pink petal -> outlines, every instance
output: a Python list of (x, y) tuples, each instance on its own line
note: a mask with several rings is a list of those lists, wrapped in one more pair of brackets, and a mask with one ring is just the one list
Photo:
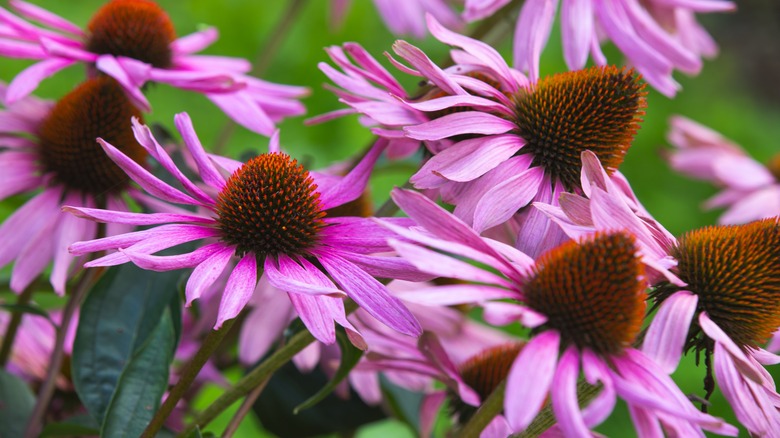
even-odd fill
[(404, 130), (409, 137), (418, 140), (438, 140), (464, 134), (480, 134), (485, 135), (502, 134), (510, 131), (516, 127), (514, 123), (500, 117), (487, 113), (472, 111), (466, 111), (446, 115), (425, 123), (414, 126), (405, 127)]
[(344, 177), (340, 179), (338, 183), (327, 186), (319, 186), (318, 190), (322, 204), (325, 209), (331, 208), (357, 199), (364, 191), (375, 164), (381, 154), (387, 145), (387, 141), (380, 138), (358, 164)]
[(209, 258), (205, 260), (192, 271), (185, 287), (185, 297), (186, 299), (185, 306), (190, 306), (193, 301), (201, 296), (203, 292), (213, 285), (220, 276), (230, 261), (236, 249), (231, 246), (224, 246), (221, 251), (215, 253)]
[(281, 338), (284, 330), (288, 325), (290, 320), (294, 318), (290, 301), (286, 294), (266, 284), (266, 290), (262, 290), (263, 280), (261, 278), (256, 295), (264, 292), (262, 302), (258, 302), (247, 315), (243, 323), (239, 337), (239, 346), (238, 350), (239, 358), (243, 364), (248, 365), (255, 364), (266, 354), (273, 343)]
[(275, 131), (276, 127), (274, 123), (266, 112), (257, 103), (241, 92), (235, 92), (231, 93), (210, 93), (205, 96), (210, 100), (238, 124), (252, 131), (265, 136), (270, 136)]
[(594, 34), (593, 11), (593, 4), (591, 0), (564, 0), (561, 9), (561, 21), (564, 55), (569, 70), (578, 70), (584, 68), (588, 58), (590, 43)]
[(61, 70), (75, 63), (75, 61), (66, 59), (56, 58), (51, 58), (39, 62), (25, 69), (14, 78), (8, 86), (5, 96), (5, 104), (9, 105), (24, 98), (37, 88), (42, 80), (52, 76)]
[(220, 303), (218, 317), (214, 329), (219, 329), (225, 321), (236, 317), (245, 306), (251, 297), (257, 283), (257, 263), (255, 254), (249, 253), (242, 258), (233, 270), (228, 280)]
[(198, 169), (198, 173), (205, 183), (215, 188), (220, 190), (224, 187), (226, 180), (222, 174), (217, 170), (213, 163), (206, 154), (195, 131), (188, 113), (179, 113), (173, 118), (177, 129), (181, 134), (184, 142), (194, 159)]
[(400, 40), (393, 43), (393, 50), (418, 70), (420, 74), (429, 80), (439, 88), (448, 94), (452, 95), (459, 94), (467, 94), (463, 89), (448, 76), (448, 74), (435, 64), (418, 48), (404, 41)]
[(514, 39), (514, 66), (520, 70), (527, 71), (532, 82), (536, 82), (539, 77), (539, 61), (542, 50), (546, 44), (550, 34), (557, 7), (557, 0), (528, 0), (523, 5), (516, 25)]
[(316, 339), (325, 344), (334, 344), (336, 337), (333, 316), (330, 315), (330, 308), (325, 300), (336, 300), (336, 298), (292, 293), (287, 294), (293, 306), (306, 327)]
[(275, 257), (267, 256), (264, 264), (265, 268), (265, 272), (271, 285), (284, 291), (302, 294), (320, 295), (324, 294), (334, 297), (342, 297), (346, 296), (344, 292), (339, 289), (317, 268), (304, 258), (299, 258), (293, 259), (283, 254), (280, 254)]
[(98, 142), (109, 157), (121, 168), (138, 184), (145, 190), (152, 195), (167, 201), (175, 203), (194, 205), (202, 205), (198, 201), (169, 185), (158, 178), (110, 144), (99, 138)]
[(523, 347), (511, 368), (507, 378), (506, 395), (504, 402), (505, 414), (513, 432), (521, 432), (531, 423), (543, 406), (551, 387), (551, 383), (557, 367), (560, 341), (560, 335), (554, 331), (545, 331), (532, 339)]
[(476, 205), (473, 228), (478, 232), (482, 232), (487, 229), (501, 224), (507, 221), (521, 208), (526, 206), (538, 194), (538, 189), (544, 180), (544, 170), (539, 167), (533, 167), (524, 172), (511, 177), (489, 190)]
[(72, 34), (79, 37), (84, 37), (84, 33), (80, 27), (64, 18), (53, 13), (47, 10), (27, 2), (18, 0), (10, 0), (9, 4), (17, 11), (28, 18), (58, 30)]
[(218, 39), (219, 36), (217, 28), (213, 27), (210, 27), (177, 39), (171, 43), (171, 50), (178, 54), (189, 54), (201, 51), (209, 46)]
[(317, 258), (331, 276), (341, 287), (358, 305), (387, 326), (404, 334), (412, 336), (419, 336), (422, 330), (418, 322), (401, 301), (390, 295), (385, 286), (353, 264), (333, 252), (327, 251), (320, 251)]
[(730, 354), (735, 365), (740, 371), (741, 374), (757, 383), (762, 383), (762, 377), (755, 369), (749, 358), (741, 348), (714, 322), (710, 318), (705, 311), (699, 312), (698, 322), (703, 332), (718, 344), (721, 344), (726, 351)]
[(447, 44), (463, 48), (467, 52), (479, 59), (486, 66), (498, 74), (503, 81), (511, 84), (510, 88), (517, 89), (517, 84), (513, 82), (513, 77), (508, 66), (501, 55), (489, 45), (480, 41), (453, 32), (445, 28), (430, 14), (426, 14), (426, 19), (430, 32), (439, 40)]
[(131, 249), (119, 249), (130, 261), (143, 269), (161, 272), (180, 269), (191, 268), (197, 265), (219, 253), (224, 249), (224, 243), (218, 242), (201, 247), (191, 252), (169, 256), (157, 256), (134, 251)]
[(500, 135), (487, 138), (470, 139), (459, 142), (435, 155), (424, 164), (420, 169), (410, 180), (417, 188), (431, 188), (438, 187), (444, 181), (442, 177), (452, 181), (470, 181), (484, 174), (512, 156), (524, 145), (524, 141), (519, 137), (512, 135)]
[(395, 293), (395, 296), (405, 301), (410, 302), (434, 306), (446, 306), (475, 303), (479, 303), (490, 300), (509, 299), (517, 299), (518, 295), (517, 291), (482, 285), (469, 284), (467, 285), (450, 285), (426, 287), (421, 287), (417, 289)]
[(577, 381), (579, 374), (579, 362), (580, 358), (576, 346), (570, 346), (565, 351), (559, 361), (551, 387), (551, 402), (553, 411), (560, 427), (565, 436), (589, 436), (590, 432), (583, 419), (577, 398)]
[(134, 225), (153, 225), (180, 222), (204, 223), (214, 223), (215, 219), (205, 217), (185, 214), (163, 213), (136, 213), (120, 211), (115, 211), (80, 207), (76, 207), (65, 205), (62, 210), (79, 218), (102, 222), (118, 223)]
[(698, 301), (698, 296), (687, 291), (680, 291), (667, 298), (661, 305), (647, 330), (642, 346), (643, 353), (656, 362), (665, 373), (670, 374), (676, 369), (684, 350), (684, 344), (687, 338), (690, 325), (695, 312)]

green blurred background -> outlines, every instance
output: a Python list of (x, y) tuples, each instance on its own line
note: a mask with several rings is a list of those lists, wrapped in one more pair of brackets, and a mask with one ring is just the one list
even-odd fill
[[(683, 90), (672, 100), (650, 90), (646, 118), (622, 168), (640, 200), (661, 223), (676, 235), (714, 222), (720, 212), (702, 212), (699, 204), (717, 191), (710, 185), (674, 174), (659, 157), (659, 150), (666, 145), (667, 120), (671, 114), (682, 114), (725, 134), (764, 163), (780, 149), (780, 5), (774, 0), (758, 0), (744, 3), (736, 14), (704, 16), (701, 20), (723, 49), (717, 58), (706, 62), (698, 77), (677, 76)], [(343, 107), (333, 94), (321, 87), (329, 80), (317, 69), (317, 63), (329, 61), (322, 47), (357, 41), (387, 66), (382, 54), (396, 40), (379, 19), (371, 1), (355, 0), (342, 26), (334, 29), (329, 22), (329, 0), (305, 0), (276, 52), (270, 57), (264, 49), (277, 24), (294, 1), (270, 0), (160, 0), (159, 4), (169, 12), (179, 35), (186, 35), (207, 24), (219, 28), (221, 38), (204, 53), (234, 56), (270, 63), (261, 77), (270, 81), (310, 87), (312, 93), (304, 101), (308, 111), (307, 116), (290, 119), (281, 124), (282, 145), (289, 153), (316, 168), (346, 158), (365, 147), (373, 137), (353, 116), (314, 126), (304, 126), (303, 119)], [(226, 154), (236, 156), (264, 151), (268, 140), (238, 127), (233, 131), (227, 118), (203, 96), (157, 85), (148, 92), (154, 112), (146, 117), (147, 123), (158, 123), (173, 131), (173, 114), (186, 110), (192, 116), (196, 130), (207, 148), (229, 131)], [(372, 186), (376, 203), (385, 201), (389, 187), (402, 184), (414, 170), (414, 163), (382, 163)], [(83, 26), (102, 1), (98, 0), (40, 0), (36, 3)], [(82, 68), (72, 68), (42, 83), (37, 95), (56, 100), (84, 78)], [(565, 70), (556, 28), (542, 60), (543, 75)], [(402, 424), (390, 421), (360, 430), (359, 437), (411, 436), (412, 432)], [(701, 393), (703, 370), (688, 363), (675, 376), (685, 392)], [(598, 430), (609, 436), (627, 436), (629, 418), (622, 407)], [(447, 47), (429, 38), (423, 41), (405, 38), (424, 49), (433, 61), (446, 59)], [(0, 60), (0, 80), (8, 81), (30, 62), (24, 61)], [(261, 427), (255, 419), (247, 418), (236, 436), (248, 437), (261, 436)], [(26, 199), (16, 197), (0, 204), (0, 218), (4, 218)], [(732, 418), (719, 395), (715, 396), (712, 413)], [(208, 428), (218, 434), (230, 418), (230, 412)], [(616, 62), (622, 58), (610, 45), (605, 49), (609, 60)], [(199, 403), (205, 404), (220, 391), (210, 388)], [(498, 46), (508, 59), (510, 51), (507, 37)], [(403, 81), (413, 91), (416, 82), (411, 77)]]

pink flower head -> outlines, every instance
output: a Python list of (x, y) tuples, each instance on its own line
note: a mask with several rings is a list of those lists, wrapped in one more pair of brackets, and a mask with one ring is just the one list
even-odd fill
[[(694, 13), (733, 11), (736, 6), (730, 1), (714, 0), (671, 1), (667, 0), (563, 0), (561, 6), (560, 26), (562, 34), (564, 58), (570, 70), (583, 69), (590, 55), (598, 66), (608, 63), (600, 47), (604, 40), (610, 40), (655, 89), (668, 96), (673, 96), (680, 87), (671, 75), (675, 69), (688, 74), (697, 74), (702, 66), (702, 56), (712, 57), (717, 53), (717, 47), (712, 39), (695, 19)], [(539, 63), (541, 53), (547, 43), (555, 18), (558, 0), (529, 0), (524, 3), (517, 22), (514, 40), (514, 63), (517, 68), (528, 73), (533, 80), (539, 76)]]
[[(398, 384), (408, 388), (408, 382), (413, 382), (422, 378), (425, 383), (437, 381), (447, 386), (445, 391), (434, 389), (429, 384), (424, 389), (426, 393), (420, 409), (420, 435), (424, 437), (430, 436), (437, 414), (445, 400), (450, 400), (450, 409), (458, 424), (465, 424), (476, 411), (479, 406), (507, 376), (510, 366), (523, 346), (522, 342), (506, 335), (499, 337), (494, 334), (489, 337), (480, 345), (475, 344), (467, 350), (462, 349), (462, 343), (445, 342), (434, 333), (426, 331), (415, 345), (399, 338), (397, 342), (385, 341), (379, 349), (370, 351), (356, 369), (358, 372), (369, 370), (382, 372), (402, 379)], [(499, 416), (488, 426), (488, 430), (496, 429), (505, 432), (494, 436), (508, 436), (508, 429), (505, 418)], [(482, 437), (494, 435), (483, 432)]]
[[(570, 241), (544, 254), (535, 262), (513, 249), (480, 237), (462, 222), (421, 195), (406, 191), (394, 191), (393, 196), (397, 204), (426, 230), (398, 231), (402, 236), (418, 244), (390, 241), (397, 251), (420, 269), (437, 275), (450, 276), (479, 283), (430, 294), (431, 300), (441, 300), (457, 294), (461, 301), (483, 303), (485, 320), (498, 325), (519, 321), (534, 333), (514, 362), (508, 375), (504, 409), (511, 431), (523, 431), (537, 415), (549, 395), (558, 426), (565, 436), (586, 436), (611, 413), (618, 396), (627, 403), (640, 436), (660, 435), (663, 431), (676, 436), (702, 436), (702, 429), (736, 436), (737, 429), (697, 410), (662, 369), (631, 346), (640, 331), (645, 311), (646, 283), (642, 278), (644, 270), (634, 238), (625, 232), (600, 233), (578, 242)], [(577, 379), (582, 371), (588, 384), (604, 386), (601, 392), (586, 408), (580, 409), (577, 399)], [(472, 259), (480, 264), (471, 265), (446, 254)], [(516, 302), (486, 302), (508, 297)]]
[[(441, 70), (418, 49), (402, 41), (395, 43), (395, 52), (415, 68), (400, 66), (405, 70), (424, 77), (443, 93), (427, 100), (407, 102), (408, 106), (431, 114), (431, 121), (403, 128), (408, 137), (428, 142), (448, 139), (453, 142), (443, 144), (410, 180), (420, 189), (439, 189), (445, 201), (456, 204), (455, 214), (481, 232), (504, 222), (532, 201), (555, 204), (561, 191), (580, 192), (580, 153), (589, 149), (598, 156), (608, 174), (616, 172), (639, 126), (645, 105), (643, 86), (632, 72), (611, 67), (602, 67), (550, 76), (532, 84), (521, 74), (508, 66), (497, 51), (484, 43), (453, 33), (428, 16), (429, 29), (440, 41), (461, 48), (451, 53), (457, 65), (447, 70)], [(537, 222), (544, 221), (545, 217), (534, 217), (519, 234), (518, 242), (537, 241), (526, 237), (538, 232)]]
[[(28, 97), (8, 105), (6, 110), (0, 112), (0, 200), (13, 195), (38, 193), (7, 218), (0, 226), (0, 267), (14, 262), (10, 286), (17, 293), (25, 289), (53, 261), (50, 281), (56, 293), (64, 295), (67, 279), (74, 275), (73, 262), (75, 257), (66, 250), (73, 241), (95, 239), (98, 232), (95, 224), (79, 220), (60, 211), (61, 203), (90, 208), (105, 206), (117, 211), (128, 211), (125, 194), (136, 200), (141, 200), (142, 194), (128, 185), (129, 180), (123, 171), (112, 162), (98, 146), (96, 138), (103, 135), (136, 162), (143, 162), (146, 153), (135, 141), (129, 123), (131, 117), (140, 115), (114, 80), (105, 76), (86, 81), (55, 103)], [(108, 236), (128, 231), (127, 225), (111, 225), (104, 230)], [(1, 86), (0, 97), (8, 90)]]
[(706, 398), (713, 392), (712, 367), (718, 385), (740, 421), (753, 436), (780, 436), (780, 400), (773, 379), (762, 366), (780, 363), (780, 358), (761, 348), (780, 325), (780, 224), (777, 217), (743, 225), (715, 226), (692, 231), (682, 236), (671, 254), (679, 261), (673, 272), (688, 284), (684, 286), (669, 284), (661, 285), (652, 292), (658, 311), (644, 338), (643, 351), (652, 358), (669, 374), (674, 371), (684, 351), (694, 350), (697, 356), (704, 352), (707, 376), (705, 380)]
[(562, 229), (569, 238), (576, 240), (599, 231), (623, 230), (633, 235), (642, 255), (642, 260), (646, 267), (649, 284), (653, 285), (663, 281), (670, 281), (681, 286), (685, 284), (668, 270), (676, 265), (676, 261), (669, 253), (676, 244), (676, 239), (646, 211), (636, 198), (630, 186), (623, 176), (617, 173), (611, 178), (607, 175), (595, 154), (586, 150), (582, 154), (582, 180), (583, 196), (570, 193), (561, 193), (558, 206), (534, 202), (534, 207), (542, 212)]
[(767, 167), (750, 158), (740, 147), (713, 130), (681, 116), (675, 116), (670, 119), (671, 129), (667, 140), (676, 148), (666, 155), (672, 168), (691, 177), (712, 182), (725, 190), (706, 202), (706, 208), (728, 207), (726, 211), (719, 219), (720, 224), (738, 224), (780, 215), (780, 156), (774, 158)]
[[(390, 31), (397, 36), (410, 35), (420, 39), (424, 38), (426, 34), (425, 19), (425, 14), (431, 14), (448, 26), (458, 28), (463, 26), (463, 21), (458, 15), (454, 7), (459, 2), (455, 0), (372, 0), (382, 20)], [(342, 22), (349, 9), (351, 0), (331, 0), (331, 13), (332, 21), (338, 25)]]
[[(56, 329), (55, 324), (59, 324), (62, 316), (60, 311), (53, 311), (50, 315), (51, 319), (32, 314), (26, 315), (22, 318), (14, 343), (8, 368), (10, 372), (34, 384), (39, 384), (45, 380), (50, 366), (50, 360), (56, 337)], [(72, 352), (78, 319), (78, 312), (74, 316), (75, 322), (68, 327), (68, 331), (64, 341), (64, 353), (69, 356)], [(73, 386), (68, 374), (62, 370), (57, 374), (56, 383), (57, 387), (62, 390), (73, 390)], [(7, 327), (11, 319), (10, 314), (0, 311), (0, 327), (3, 327), (3, 333), (7, 333)]]
[(148, 112), (150, 105), (141, 89), (148, 82), (164, 83), (174, 87), (202, 93), (239, 124), (257, 133), (270, 136), (275, 129), (275, 123), (284, 117), (303, 114), (304, 107), (295, 100), (307, 94), (306, 88), (269, 83), (245, 74), (252, 68), (248, 61), (238, 58), (193, 54), (212, 44), (219, 37), (216, 29), (210, 28), (177, 39), (170, 17), (152, 0), (110, 0), (95, 13), (85, 30), (63, 18), (32, 4), (19, 0), (11, 0), (10, 4), (21, 16), (49, 27), (41, 28), (0, 8), (0, 55), (15, 58), (33, 59), (40, 61), (19, 74), (10, 84), (7, 93), (7, 102), (12, 103), (31, 93), (42, 80), (77, 62), (87, 64), (91, 75), (102, 73), (115, 78), (124, 88), (136, 106)]
[(374, 134), (389, 141), (387, 152), (389, 158), (404, 158), (416, 152), (420, 146), (420, 141), (407, 138), (404, 134), (402, 127), (428, 121), (429, 117), (422, 111), (408, 107), (401, 99), (410, 99), (400, 83), (374, 58), (357, 43), (346, 43), (342, 46), (332, 46), (325, 49), (331, 59), (341, 71), (326, 63), (320, 63), (319, 67), (339, 88), (325, 85), (332, 91), (350, 108), (338, 110), (310, 119), (306, 123), (319, 123), (349, 114), (362, 114), (361, 123), (370, 127)]
[[(183, 189), (176, 188), (154, 176), (106, 141), (99, 140), (107, 154), (150, 194), (164, 201), (197, 207), (197, 211), (144, 214), (86, 208), (64, 207), (77, 216), (103, 222), (153, 226), (145, 230), (103, 239), (75, 243), (69, 248), (74, 254), (82, 254), (112, 249), (117, 251), (92, 261), (84, 266), (112, 266), (130, 261), (145, 269), (163, 271), (194, 267), (185, 289), (187, 304), (201, 296), (230, 264), (230, 273), (223, 292), (215, 328), (237, 316), (252, 296), (257, 285), (259, 268), (272, 286), (290, 293), (302, 320), (317, 338), (326, 343), (335, 341), (334, 321), (350, 329), (341, 298), (347, 295), (376, 318), (402, 333), (415, 336), (422, 331), (410, 312), (372, 275), (393, 278), (399, 271), (408, 272), (411, 267), (397, 258), (372, 255), (390, 250), (385, 241), (388, 232), (364, 217), (327, 217), (326, 211), (357, 198), (363, 192), (374, 163), (381, 152), (381, 147), (373, 148), (346, 177), (310, 173), (286, 154), (280, 152), (277, 136), (272, 139), (268, 152), (243, 163), (207, 154), (200, 143), (187, 114), (176, 115), (175, 123), (196, 166), (202, 184), (196, 184), (183, 174), (156, 141), (147, 127), (134, 120), (133, 129), (140, 143), (178, 182)], [(202, 240), (202, 244), (192, 251), (176, 255), (153, 255), (158, 252), (182, 244)]]

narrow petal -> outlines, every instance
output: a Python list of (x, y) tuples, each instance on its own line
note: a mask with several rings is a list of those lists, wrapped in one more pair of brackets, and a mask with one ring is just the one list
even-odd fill
[(336, 341), (335, 327), (333, 318), (330, 314), (330, 309), (324, 301), (327, 300), (335, 300), (336, 298), (293, 293), (289, 293), (288, 296), (293, 306), (306, 327), (316, 339), (325, 344), (332, 344)]
[(544, 171), (539, 167), (533, 167), (524, 172), (509, 178), (488, 191), (476, 205), (473, 226), (477, 233), (501, 224), (507, 221), (521, 209), (530, 203), (538, 193), (538, 189), (544, 180)]
[(684, 344), (688, 336), (689, 328), (695, 312), (698, 301), (698, 296), (687, 291), (680, 291), (667, 298), (661, 305), (653, 319), (646, 333), (642, 346), (642, 351), (659, 365), (667, 374), (671, 374), (676, 369), (684, 350)]
[(218, 317), (214, 329), (219, 329), (225, 321), (234, 318), (239, 314), (251, 297), (257, 283), (257, 263), (255, 254), (249, 253), (242, 258), (236, 266), (230, 276), (227, 283), (220, 303)]
[(395, 296), (406, 301), (411, 302), (434, 306), (447, 306), (464, 304), (479, 303), (490, 300), (509, 299), (518, 299), (518, 292), (484, 285), (464, 284), (466, 285), (450, 285), (426, 287), (421, 287), (417, 289), (399, 292), (395, 292)]
[(75, 61), (58, 58), (53, 58), (41, 61), (31, 66), (24, 70), (15, 77), (8, 86), (5, 96), (5, 104), (9, 105), (22, 99), (27, 96), (38, 87), (41, 81), (53, 75), (63, 69), (75, 63)]
[(757, 383), (762, 383), (762, 377), (754, 367), (750, 360), (742, 349), (714, 322), (710, 319), (706, 312), (702, 311), (699, 315), (698, 321), (703, 332), (717, 343), (721, 344), (724, 348), (732, 357), (735, 366), (739, 369), (741, 374)]
[(265, 282), (265, 288), (269, 290), (263, 290), (263, 282), (261, 278), (256, 294), (264, 293), (262, 297), (262, 302), (258, 302), (247, 315), (243, 323), (239, 338), (238, 352), (240, 361), (246, 365), (251, 365), (256, 363), (266, 354), (273, 343), (282, 338), (283, 332), (293, 318), (293, 310), (288, 296), (280, 290), (272, 287)]
[(514, 432), (520, 432), (526, 429), (541, 409), (548, 395), (558, 362), (560, 335), (554, 331), (547, 331), (540, 334), (528, 342), (520, 352), (513, 364), (508, 375), (506, 392), (509, 396), (505, 397), (504, 406), (507, 419)]
[(375, 164), (381, 154), (387, 146), (387, 141), (383, 139), (379, 139), (355, 167), (344, 177), (339, 180), (336, 184), (325, 186), (319, 186), (320, 200), (326, 209), (341, 205), (354, 200), (358, 198), (364, 191)]
[(474, 111), (466, 111), (446, 115), (424, 123), (414, 126), (405, 127), (404, 130), (409, 137), (418, 140), (438, 140), (464, 134), (480, 134), (484, 135), (503, 134), (516, 128), (514, 123), (500, 117), (486, 113)]
[(527, 71), (532, 82), (536, 82), (539, 77), (539, 62), (542, 50), (546, 44), (550, 34), (557, 7), (557, 0), (529, 0), (523, 4), (516, 26), (513, 45), (514, 49), (514, 66), (520, 70)]
[(131, 249), (120, 249), (119, 251), (126, 255), (130, 261), (143, 269), (161, 272), (180, 269), (191, 268), (212, 257), (224, 249), (224, 243), (218, 242), (201, 247), (191, 252), (169, 256), (156, 256), (134, 251)]
[(317, 258), (331, 276), (341, 287), (358, 305), (387, 326), (404, 334), (417, 337), (423, 332), (417, 321), (401, 301), (389, 294), (385, 286), (353, 264), (333, 252), (322, 251)]
[(267, 257), (264, 264), (265, 272), (268, 277), (269, 283), (275, 287), (285, 291), (301, 294), (320, 295), (329, 295), (335, 297), (342, 297), (346, 296), (344, 292), (339, 289), (318, 269), (304, 258), (298, 258), (295, 260), (283, 254), (280, 254), (276, 257)]
[(137, 213), (121, 211), (117, 211), (79, 207), (64, 205), (61, 210), (82, 219), (87, 219), (98, 222), (109, 223), (118, 223), (142, 226), (163, 224), (180, 222), (189, 223), (214, 223), (214, 219), (200, 216), (185, 214), (159, 213)]
[(593, 15), (593, 4), (592, 0), (563, 0), (563, 4), (561, 8), (561, 21), (564, 55), (569, 70), (578, 70), (585, 67), (588, 57), (590, 46), (590, 42), (593, 37), (594, 30)]
[(193, 301), (201, 296), (203, 292), (213, 285), (220, 276), (230, 261), (236, 248), (225, 246), (219, 252), (215, 252), (211, 257), (205, 260), (193, 270), (189, 278), (185, 287), (185, 297), (186, 299), (185, 306), (190, 306)]
[(576, 346), (570, 346), (565, 351), (559, 361), (551, 387), (551, 400), (552, 408), (558, 423), (565, 436), (589, 436), (590, 432), (583, 419), (577, 397), (577, 379), (579, 375), (579, 356)]
[(194, 205), (201, 205), (201, 203), (169, 185), (150, 173), (150, 172), (115, 148), (114, 146), (99, 138), (98, 142), (103, 148), (107, 155), (138, 184), (149, 193), (164, 200), (175, 203)]
[(195, 131), (188, 113), (184, 112), (175, 115), (174, 120), (176, 126), (178, 130), (182, 135), (182, 139), (193, 157), (198, 168), (199, 174), (203, 181), (212, 187), (221, 190), (224, 186), (226, 181), (224, 177), (216, 168), (213, 163), (208, 157)]

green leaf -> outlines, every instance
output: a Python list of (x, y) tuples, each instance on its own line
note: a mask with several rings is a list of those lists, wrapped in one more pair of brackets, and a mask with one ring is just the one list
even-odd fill
[(50, 423), (45, 426), (41, 434), (41, 438), (56, 437), (89, 436), (95, 436), (99, 435), (99, 426), (90, 415), (84, 415), (70, 418), (64, 421), (55, 423)]
[(195, 425), (195, 429), (190, 432), (185, 438), (203, 438), (199, 427)]
[(23, 436), (27, 423), (29, 417), (34, 407), (35, 401), (35, 396), (25, 382), (17, 377), (0, 369), (0, 438), (13, 438)]
[(333, 378), (321, 389), (315, 394), (304, 402), (294, 408), (293, 413), (297, 414), (302, 410), (307, 409), (317, 404), (331, 393), (341, 382), (357, 364), (364, 352), (352, 345), (344, 331), (341, 328), (337, 333), (337, 340), (341, 350), (341, 361), (338, 369)]
[[(72, 355), (73, 380), (76, 391), (88, 411), (99, 424), (103, 424), (106, 410), (116, 390), (120, 378), (125, 368), (157, 327), (164, 312), (171, 314), (170, 309), (180, 305), (172, 305), (178, 299), (177, 282), (181, 274), (175, 271), (162, 273), (145, 271), (129, 263), (116, 268), (110, 269), (90, 292), (82, 307)], [(180, 316), (173, 318), (180, 321)]]
[(100, 437), (122, 438), (139, 436), (144, 430), (159, 407), (161, 398), (168, 386), (169, 368), (172, 361), (176, 344), (176, 336), (170, 311), (166, 308), (157, 326), (126, 367), (121, 376), (114, 395), (107, 409)]
[(0, 308), (6, 309), (11, 312), (20, 312), (44, 317), (53, 325), (55, 325), (49, 316), (48, 312), (40, 307), (30, 304), (21, 304), (1, 303)]

